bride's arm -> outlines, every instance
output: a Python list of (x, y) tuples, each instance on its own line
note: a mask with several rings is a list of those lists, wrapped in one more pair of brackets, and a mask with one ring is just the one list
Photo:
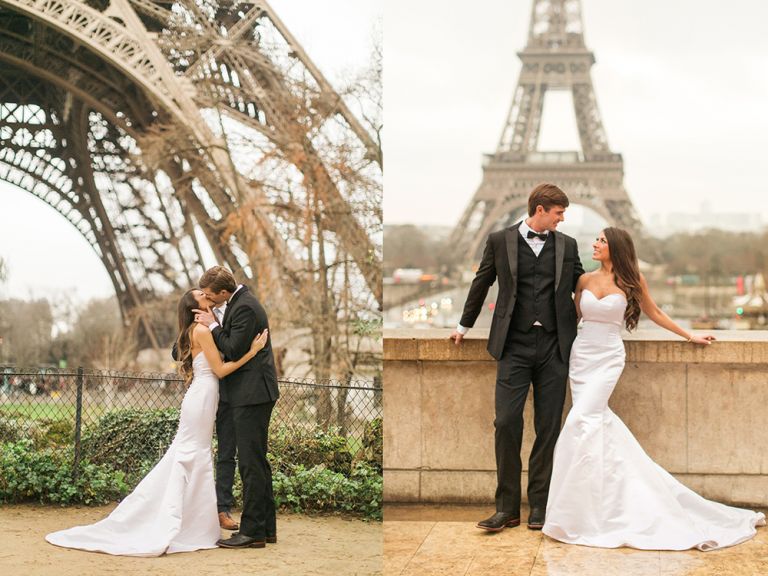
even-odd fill
[(265, 345), (267, 341), (268, 333), (266, 329), (261, 333), (252, 341), (250, 349), (239, 360), (224, 362), (222, 361), (210, 330), (204, 325), (198, 324), (193, 331), (194, 339), (199, 343), (208, 362), (217, 377), (221, 378), (228, 375), (236, 370), (253, 358)]
[(684, 338), (686, 341), (698, 344), (709, 344), (716, 338), (710, 335), (706, 335), (702, 337), (690, 334), (674, 322), (655, 302), (651, 297), (645, 277), (641, 274), (640, 276), (641, 298), (640, 305), (642, 312), (646, 314), (654, 323)]
[(582, 274), (578, 279), (575, 290), (574, 295), (574, 301), (576, 309), (577, 315), (577, 325), (580, 320), (582, 316), (580, 309), (580, 301), (583, 290), (586, 284), (586, 278), (587, 274)]

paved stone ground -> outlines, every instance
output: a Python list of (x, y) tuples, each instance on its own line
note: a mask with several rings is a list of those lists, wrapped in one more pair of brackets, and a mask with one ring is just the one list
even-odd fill
[[(493, 513), (492, 507), (424, 506), (384, 506), (384, 576), (546, 576), (747, 576), (768, 575), (768, 528), (759, 526), (756, 538), (737, 546), (709, 552), (693, 551), (678, 552), (643, 551), (626, 548), (604, 549), (564, 544), (549, 538), (538, 531), (528, 530), (525, 525), (494, 534), (475, 529), (475, 523)], [(523, 509), (522, 520), (526, 521), (528, 511)]]

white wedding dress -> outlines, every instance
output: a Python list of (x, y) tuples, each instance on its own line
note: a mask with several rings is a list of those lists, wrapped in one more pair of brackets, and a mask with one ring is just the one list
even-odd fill
[(112, 512), (108, 517), (92, 525), (79, 526), (46, 535), (46, 539), (49, 543), (59, 546), (126, 556), (158, 556), (163, 554), (217, 548), (216, 542), (221, 536), (218, 520), (211, 445), (219, 392), (219, 382), (201, 351), (193, 360), (193, 379), (184, 397), (181, 407), (178, 431), (172, 443), (163, 457), (138, 485)]
[(543, 533), (562, 542), (609, 548), (625, 546), (641, 549), (658, 550), (713, 549), (731, 546), (752, 538), (756, 533), (756, 525), (765, 525), (765, 514), (728, 506), (705, 499), (686, 487), (658, 465), (647, 455), (629, 430), (607, 404), (624, 366), (625, 354), (621, 333), (626, 300), (622, 294), (610, 294), (599, 300), (591, 291), (583, 290), (580, 304), (584, 323), (571, 351), (569, 374), (573, 403), (555, 448), (553, 468)]

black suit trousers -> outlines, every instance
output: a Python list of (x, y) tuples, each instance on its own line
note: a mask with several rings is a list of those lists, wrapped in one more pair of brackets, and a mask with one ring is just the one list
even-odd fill
[(532, 327), (528, 332), (510, 330), (501, 357), (497, 363), (497, 376), (495, 396), (495, 449), (497, 469), (496, 511), (519, 514), (521, 499), (521, 480), (522, 464), (520, 456), (523, 432), (523, 412), (529, 388), (533, 386), (534, 402), (534, 425), (536, 436), (529, 461), (528, 500), (531, 506), (546, 507), (552, 469), (553, 452), (560, 431), (569, 365), (560, 356), (557, 331), (548, 332), (540, 327)]
[(231, 407), (232, 423), (234, 428), (239, 470), (243, 487), (243, 508), (240, 523), (240, 533), (246, 536), (261, 539), (267, 536), (276, 535), (276, 513), (273, 492), (271, 468), (267, 458), (269, 421), (276, 402), (269, 402), (260, 404)]
[(235, 431), (231, 404), (219, 401), (216, 417), (216, 432), (218, 444), (216, 466), (216, 491), (218, 512), (229, 512), (234, 505), (233, 488), (236, 460), (235, 461), (236, 451)]

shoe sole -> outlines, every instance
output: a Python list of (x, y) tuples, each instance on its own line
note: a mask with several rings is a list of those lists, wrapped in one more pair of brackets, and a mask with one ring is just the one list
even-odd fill
[(494, 528), (483, 526), (479, 524), (476, 525), (477, 528), (485, 530), (491, 532), (498, 532), (502, 531), (505, 527), (516, 527), (520, 525), (520, 519), (515, 519), (517, 520), (512, 520), (506, 523), (502, 526), (498, 528)]
[(528, 523), (527, 525), (528, 529), (533, 530), (542, 530), (544, 524), (536, 524)]

